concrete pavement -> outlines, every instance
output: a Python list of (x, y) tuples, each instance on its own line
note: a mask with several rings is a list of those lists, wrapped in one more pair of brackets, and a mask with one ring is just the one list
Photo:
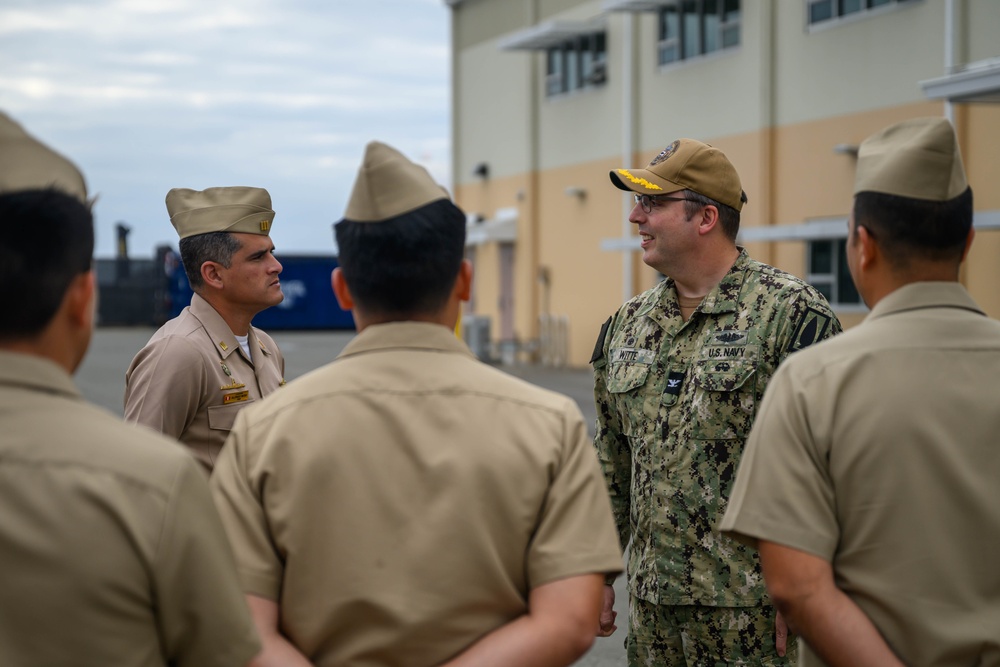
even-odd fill
[[(124, 375), (133, 356), (145, 343), (154, 331), (150, 328), (99, 328), (95, 332), (89, 352), (76, 376), (76, 382), (87, 399), (105, 407), (119, 416), (123, 414)], [(286, 358), (286, 377), (289, 381), (334, 359), (352, 337), (355, 332), (335, 331), (297, 332), (270, 332)], [(596, 415), (592, 393), (591, 373), (589, 369), (553, 369), (536, 366), (522, 365), (500, 368), (535, 384), (569, 395), (580, 406), (592, 434)], [(624, 639), (627, 614), (627, 597), (620, 576), (616, 590), (619, 629), (613, 637), (597, 639), (591, 651), (575, 664), (579, 667), (608, 667), (625, 665)]]

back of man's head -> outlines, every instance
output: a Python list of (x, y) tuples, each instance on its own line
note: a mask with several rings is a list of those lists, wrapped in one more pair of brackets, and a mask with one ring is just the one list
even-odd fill
[(71, 162), (34, 139), (6, 115), (0, 113), (0, 216), (5, 228), (0, 238), (0, 281), (6, 292), (4, 307), (0, 309), (0, 340), (21, 340), (36, 336), (48, 325), (59, 308), (72, 279), (91, 269), (94, 243), (93, 218), (86, 196), (83, 176)]
[(943, 118), (918, 118), (897, 123), (869, 137), (860, 145), (855, 183), (854, 219), (856, 224), (869, 230), (890, 262), (898, 269), (907, 269), (917, 262), (937, 262), (960, 263), (973, 220), (973, 196), (967, 182), (956, 135), (951, 123)]
[(378, 142), (371, 142), (368, 146), (343, 219), (335, 225), (339, 265), (356, 307), (383, 319), (405, 319), (416, 316), (435, 314), (445, 306), (458, 276), (464, 253), (466, 219), (461, 210), (450, 201), (446, 191), (438, 185), (424, 168), (413, 163), (395, 149)]

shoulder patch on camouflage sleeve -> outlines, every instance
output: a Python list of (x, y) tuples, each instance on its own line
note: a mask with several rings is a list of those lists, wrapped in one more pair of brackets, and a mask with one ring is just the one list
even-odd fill
[(606, 334), (613, 318), (609, 316), (607, 320), (603, 323), (591, 358), (589, 363), (593, 364), (594, 363), (602, 358), (604, 354), (603, 352)]
[(803, 314), (795, 329), (788, 347), (790, 353), (803, 349), (825, 338), (831, 324), (832, 318), (830, 314), (808, 307)]

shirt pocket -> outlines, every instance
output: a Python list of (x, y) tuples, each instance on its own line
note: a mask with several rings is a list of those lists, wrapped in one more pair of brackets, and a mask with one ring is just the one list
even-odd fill
[(207, 408), (208, 418), (208, 424), (210, 429), (228, 431), (232, 429), (237, 413), (243, 408), (253, 403), (253, 399), (235, 404), (231, 405), (211, 406)]
[(607, 379), (607, 388), (618, 411), (623, 434), (630, 437), (642, 432), (642, 424), (649, 420), (655, 419), (659, 408), (658, 403), (650, 396), (650, 392), (644, 390), (650, 373), (650, 364), (618, 362), (609, 364)]
[(692, 436), (697, 439), (710, 440), (745, 439), (751, 427), (756, 407), (756, 376), (757, 366), (755, 360), (745, 359), (722, 360), (714, 359), (698, 360), (693, 366), (691, 381), (693, 389), (691, 412), (693, 423)]

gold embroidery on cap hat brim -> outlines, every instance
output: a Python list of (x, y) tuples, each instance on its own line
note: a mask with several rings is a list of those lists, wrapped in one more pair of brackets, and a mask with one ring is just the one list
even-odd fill
[(633, 183), (652, 190), (662, 190), (661, 187), (643, 178), (635, 176), (626, 169), (618, 169), (617, 172)]

